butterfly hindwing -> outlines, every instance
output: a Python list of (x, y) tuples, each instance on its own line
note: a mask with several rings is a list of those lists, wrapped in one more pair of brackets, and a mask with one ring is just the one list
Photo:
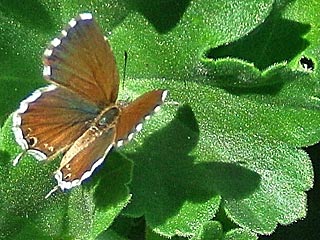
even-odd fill
[(60, 167), (56, 173), (55, 178), (57, 179), (58, 185), (62, 190), (71, 188), (75, 186), (80, 185), (82, 181), (91, 176), (94, 170), (102, 163), (114, 144), (115, 133), (114, 128), (110, 128), (106, 130), (100, 130), (96, 128), (91, 128), (76, 141), (81, 142), (81, 144), (76, 143), (74, 144), (80, 146), (80, 148), (76, 147), (71, 147), (65, 155), (64, 158), (69, 158), (71, 155), (70, 159), (62, 159)]
[(116, 138), (117, 146), (121, 146), (127, 141), (132, 139), (134, 134), (142, 129), (142, 123), (144, 120), (148, 120), (153, 113), (158, 111), (163, 103), (167, 95), (167, 90), (155, 90), (144, 94), (132, 102), (122, 108), (120, 118), (119, 116), (118, 122), (116, 128)]

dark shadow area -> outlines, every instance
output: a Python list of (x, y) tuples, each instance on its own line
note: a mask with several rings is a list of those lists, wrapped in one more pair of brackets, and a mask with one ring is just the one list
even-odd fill
[[(212, 79), (219, 78), (219, 81), (209, 81), (205, 83), (211, 86), (218, 87), (224, 89), (231, 94), (240, 96), (243, 95), (257, 94), (262, 95), (268, 95), (273, 96), (277, 95), (279, 91), (281, 91), (285, 83), (285, 82), (289, 81), (295, 77), (294, 72), (286, 71), (282, 73), (275, 73), (270, 79), (266, 80), (264, 76), (262, 75), (255, 80), (260, 81), (261, 85), (253, 86), (247, 85), (249, 86), (234, 86), (225, 84), (220, 82), (230, 82), (230, 80), (236, 78), (237, 73), (236, 72), (232, 75), (231, 75), (208, 76)], [(250, 78), (250, 72), (247, 76)]]
[(120, 215), (113, 221), (113, 222), (110, 228), (104, 232), (100, 234), (97, 240), (100, 239), (100, 240), (107, 239), (111, 239), (112, 233), (110, 232), (113, 232), (122, 237), (125, 239), (136, 240), (140, 240), (145, 239), (145, 232), (147, 227), (146, 224), (144, 217), (136, 218), (127, 217)]
[(285, 239), (296, 240), (313, 240), (320, 239), (320, 230), (319, 232), (320, 224), (319, 218), (320, 214), (320, 186), (320, 143), (316, 144), (316, 145), (306, 148), (306, 150), (310, 157), (311, 158), (314, 170), (314, 187), (307, 194), (308, 200), (307, 202), (308, 210), (306, 218), (301, 220), (288, 226), (279, 225), (274, 233), (270, 236), (262, 236), (258, 239), (263, 240), (281, 240)]
[(282, 6), (278, 6), (275, 2), (273, 9), (265, 22), (246, 36), (225, 46), (220, 46), (216, 48), (209, 50), (206, 55), (209, 58), (215, 59), (228, 57), (241, 59), (254, 64), (258, 69), (263, 70), (272, 65), (278, 63), (285, 61), (290, 61), (301, 52), (309, 46), (309, 42), (302, 37), (309, 32), (311, 27), (309, 24), (305, 24), (285, 19), (281, 17), (281, 12), (284, 7)]
[(4, 171), (8, 171), (9, 165), (8, 160), (10, 160), (10, 156), (8, 152), (1, 150), (0, 151), (0, 168), (1, 174), (2, 176)]
[[(217, 163), (207, 163), (199, 164), (198, 173), (200, 177), (204, 173), (206, 174), (199, 184), (210, 183), (214, 182), (214, 187), (220, 196), (221, 195), (224, 199), (241, 199), (249, 195), (257, 188), (260, 182), (260, 175), (241, 166), (236, 164), (216, 162)], [(212, 187), (210, 184), (205, 187), (208, 188)]]
[(205, 83), (214, 87), (222, 88), (231, 93), (236, 95), (249, 94), (256, 94), (275, 95), (280, 91), (285, 83), (295, 76), (293, 71), (284, 65), (279, 65), (270, 71), (264, 73), (252, 66), (250, 66), (244, 62), (233, 59), (225, 59), (221, 61), (204, 61), (201, 63), (205, 78), (204, 77)]
[(314, 69), (314, 64), (313, 60), (305, 56), (302, 56), (299, 62), (301, 66), (303, 69), (313, 71)]
[(94, 198), (95, 204), (97, 208), (106, 208), (111, 207), (117, 205), (121, 201), (127, 198), (129, 191), (128, 187), (125, 185), (130, 181), (132, 170), (132, 162), (125, 158), (120, 154), (116, 152), (113, 152), (108, 155), (103, 163), (94, 172), (91, 177), (82, 183), (83, 188), (89, 189), (96, 186), (94, 194)]
[[(131, 223), (131, 227), (126, 236), (128, 239), (137, 240), (144, 239), (145, 235), (145, 232), (147, 227), (146, 222), (143, 216), (139, 218), (132, 219), (131, 217), (132, 222)], [(122, 232), (118, 232), (119, 234)]]
[[(128, 207), (136, 206), (136, 204), (144, 205), (137, 208), (143, 208), (147, 220), (153, 227), (166, 221), (169, 216), (175, 215), (186, 201), (199, 202), (205, 202), (217, 195), (222, 195), (222, 197), (236, 199), (242, 198), (253, 192), (258, 186), (261, 178), (258, 174), (236, 164), (217, 162), (210, 162), (209, 158), (207, 163), (195, 163), (196, 156), (192, 154), (192, 150), (197, 146), (199, 139), (199, 127), (194, 114), (190, 106), (186, 105), (178, 109), (176, 117), (162, 129), (152, 134), (144, 140), (142, 147), (129, 156), (135, 163), (133, 174), (133, 179), (130, 185), (131, 192), (133, 193), (133, 199)], [(138, 199), (136, 203), (134, 199)]]
[(222, 205), (219, 210), (214, 219), (213, 220), (220, 222), (223, 228), (223, 232), (227, 232), (231, 230), (233, 230), (239, 228), (239, 227), (236, 223), (232, 221), (225, 211), (225, 209)]
[(35, 28), (40, 30), (43, 32), (51, 32), (54, 30), (54, 26), (53, 21), (40, 1), (36, 0), (29, 0), (23, 2), (19, 0), (1, 0), (0, 7), (0, 12), (5, 15), (12, 17), (13, 19), (17, 19), (17, 21), (30, 26), (29, 28)]
[(140, 13), (152, 24), (159, 33), (163, 34), (168, 32), (176, 26), (182, 17), (190, 3), (190, 0), (181, 0), (177, 1), (175, 0), (157, 0), (153, 1), (143, 0), (126, 0), (129, 6), (134, 10)]

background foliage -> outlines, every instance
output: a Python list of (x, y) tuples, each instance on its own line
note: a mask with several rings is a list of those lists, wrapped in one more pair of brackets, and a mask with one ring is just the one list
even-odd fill
[[(0, 236), (4, 239), (59, 239), (164, 239), (169, 236), (178, 239), (251, 239), (282, 239), (316, 239), (319, 209), (318, 197), (319, 149), (316, 145), (320, 137), (319, 86), (319, 3), (301, 0), (226, 1), (210, 0), (155, 0), (98, 1), (30, 0), (22, 4), (17, 0), (2, 0), (0, 4), (0, 97), (1, 101), (0, 118), (2, 125), (0, 136), (1, 161), (0, 182)], [(92, 13), (110, 40), (121, 74), (123, 70), (124, 51), (128, 52), (127, 78), (120, 99), (133, 98), (151, 89), (164, 88), (170, 91), (169, 101), (176, 101), (180, 105), (166, 104), (160, 113), (146, 124), (143, 132), (126, 147), (109, 155), (103, 167), (84, 185), (66, 193), (58, 193), (45, 201), (44, 196), (55, 184), (51, 174), (60, 163), (39, 164), (30, 157), (25, 157), (17, 168), (12, 166), (12, 160), (20, 150), (13, 138), (10, 113), (16, 109), (21, 100), (37, 88), (46, 84), (41, 77), (41, 56), (46, 45), (75, 14), (88, 11)]]

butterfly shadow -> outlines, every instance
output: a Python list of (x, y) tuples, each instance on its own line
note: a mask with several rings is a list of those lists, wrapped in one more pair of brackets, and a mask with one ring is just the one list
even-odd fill
[(125, 212), (137, 216), (145, 215), (147, 221), (151, 221), (153, 227), (160, 225), (166, 222), (168, 218), (177, 214), (184, 204), (189, 202), (198, 203), (204, 203), (213, 198), (219, 195), (224, 198), (239, 199), (243, 198), (253, 192), (259, 184), (260, 180), (260, 176), (256, 173), (236, 164), (217, 162), (217, 159), (204, 159), (207, 154), (201, 154), (200, 150), (196, 149), (200, 140), (200, 129), (194, 113), (189, 105), (184, 105), (178, 109), (177, 113), (174, 119), (163, 128), (155, 132), (148, 137), (144, 139), (144, 144), (133, 153), (128, 154), (128, 158), (134, 162), (134, 166), (132, 180), (129, 186), (132, 195), (132, 199)]
[(117, 206), (118, 203), (128, 198), (129, 194), (129, 189), (127, 185), (131, 178), (132, 173), (132, 169), (133, 163), (123, 155), (119, 153), (114, 151), (110, 155), (106, 157), (104, 164), (98, 169), (98, 173), (93, 175), (89, 182), (82, 185), (86, 191), (90, 191), (94, 189), (93, 199), (96, 207), (101, 209), (105, 209), (113, 206)]

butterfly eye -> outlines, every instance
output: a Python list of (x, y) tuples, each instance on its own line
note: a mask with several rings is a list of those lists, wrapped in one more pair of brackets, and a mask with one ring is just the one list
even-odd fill
[(119, 115), (119, 109), (115, 107), (111, 108), (101, 115), (101, 116), (98, 122), (98, 125), (104, 127), (111, 125), (116, 120)]

